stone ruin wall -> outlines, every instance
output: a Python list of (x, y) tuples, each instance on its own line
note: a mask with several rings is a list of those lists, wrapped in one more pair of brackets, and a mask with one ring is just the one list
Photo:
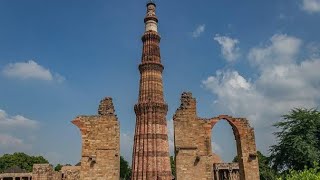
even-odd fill
[(62, 171), (57, 172), (53, 169), (52, 165), (48, 164), (36, 164), (33, 166), (32, 179), (33, 180), (79, 180), (80, 178), (80, 166), (63, 166), (61, 170)]
[(80, 180), (119, 180), (120, 174), (120, 133), (119, 124), (114, 108), (113, 103), (111, 98), (104, 98), (100, 103), (98, 111), (98, 115), (90, 116), (80, 116), (71, 122), (76, 125), (80, 129), (82, 136), (82, 154), (81, 163)]
[(78, 180), (80, 179), (79, 174), (80, 176), (80, 167), (78, 166), (64, 166), (59, 172), (55, 171), (54, 170), (52, 165), (48, 164), (34, 164), (33, 167), (33, 171), (30, 173), (8, 173), (0, 174), (0, 180), (10, 179), (15, 180), (17, 179), (22, 180), (73, 180)]
[(80, 180), (80, 171), (81, 167), (79, 166), (63, 166), (60, 172), (61, 180)]
[(212, 128), (219, 120), (224, 119), (228, 121), (232, 127), (235, 135), (239, 159), (240, 179), (243, 180), (255, 180), (259, 179), (259, 169), (253, 128), (250, 127), (248, 120), (241, 118), (234, 118), (224, 115), (209, 119), (198, 118), (196, 110), (196, 100), (193, 98), (191, 93), (183, 93), (181, 99), (181, 104), (174, 116), (174, 139), (175, 145), (176, 179), (179, 180), (191, 180), (195, 179), (200, 180), (213, 180), (212, 148), (211, 141)]
[(58, 174), (58, 172), (56, 172), (53, 170), (53, 166), (49, 164), (35, 164), (34, 166), (33, 164), (32, 179), (33, 180), (60, 180)]

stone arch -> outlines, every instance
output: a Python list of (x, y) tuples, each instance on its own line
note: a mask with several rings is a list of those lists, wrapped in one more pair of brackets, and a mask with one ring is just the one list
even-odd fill
[(244, 118), (236, 118), (226, 115), (220, 115), (216, 117), (208, 119), (198, 118), (196, 110), (196, 99), (192, 97), (192, 93), (183, 93), (181, 97), (181, 104), (174, 116), (174, 137), (175, 147), (176, 169), (176, 176), (177, 180), (188, 179), (213, 179), (212, 149), (211, 146), (211, 136), (214, 125), (221, 120), (226, 120), (232, 127), (235, 137), (239, 164), (240, 176), (240, 180), (254, 180), (259, 179), (259, 170), (254, 133), (254, 129), (249, 124), (248, 120)]
[[(226, 120), (230, 125), (232, 127), (235, 138), (237, 150), (238, 159), (240, 174), (240, 178), (243, 179), (255, 179), (257, 174), (259, 173), (258, 164), (257, 154), (256, 149), (254, 133), (254, 129), (250, 126), (249, 121), (245, 118), (237, 118), (227, 115), (220, 115), (211, 119), (210, 120), (211, 128), (213, 128), (215, 124), (222, 120)], [(256, 173), (251, 173), (253, 172), (258, 172)]]
[(245, 119), (243, 118), (235, 118), (231, 116), (227, 115), (220, 115), (216, 117), (210, 119), (209, 121), (211, 125), (211, 129), (213, 129), (216, 124), (220, 121), (223, 120), (227, 121), (232, 128), (234, 135), (234, 136), (238, 136), (239, 135), (238, 124), (236, 121), (236, 119)]

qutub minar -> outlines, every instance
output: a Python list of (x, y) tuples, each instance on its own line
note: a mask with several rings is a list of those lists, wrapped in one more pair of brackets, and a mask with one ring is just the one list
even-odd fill
[(134, 108), (136, 115), (136, 124), (133, 151), (132, 174), (132, 180), (141, 180), (154, 179), (171, 180), (172, 177), (170, 165), (169, 150), (167, 123), (166, 118), (168, 107), (164, 99), (163, 90), (162, 73), (164, 68), (161, 62), (160, 48), (159, 45), (161, 39), (157, 27), (158, 19), (155, 12), (156, 10), (156, 4), (152, 1), (147, 2), (147, 14), (144, 20), (145, 24), (145, 31), (142, 37), (143, 47), (141, 64), (139, 66), (140, 73), (141, 77), (140, 82), (139, 98), (137, 103)]
[[(172, 174), (170, 162), (167, 123), (166, 118), (168, 107), (164, 99), (162, 76), (164, 68), (161, 62), (159, 43), (161, 38), (158, 33), (158, 19), (155, 12), (156, 4), (151, 0), (147, 4), (147, 14), (144, 19), (145, 25), (145, 31), (142, 37), (143, 47), (141, 62), (139, 68), (141, 77), (138, 102), (134, 107), (136, 122), (133, 151), (132, 172), (131, 180), (228, 180), (259, 180), (259, 168), (254, 131), (249, 122), (246, 118), (236, 118), (225, 114), (210, 118), (200, 118), (197, 113), (197, 103), (191, 92), (184, 92), (181, 96), (181, 102), (173, 117), (174, 141), (175, 174)], [(111, 97), (106, 97), (100, 101), (97, 115), (85, 116), (78, 116), (71, 122), (78, 127), (81, 133), (82, 143), (81, 161), (75, 166), (65, 166), (57, 173), (50, 164), (34, 164), (32, 173), (27, 173), (23, 171), (17, 171), (16, 168), (9, 169), (0, 175), (0, 180), (14, 180), (18, 179), (31, 180), (120, 180), (120, 126)], [(223, 163), (218, 156), (212, 152), (212, 128), (221, 120), (226, 120), (232, 128), (236, 142), (238, 163)]]

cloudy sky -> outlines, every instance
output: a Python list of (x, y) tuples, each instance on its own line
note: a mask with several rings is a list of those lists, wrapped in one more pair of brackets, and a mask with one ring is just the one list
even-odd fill
[[(144, 27), (145, 1), (94, 0), (90, 1), (83, 0), (55, 1), (31, 0), (26, 1), (10, 0), (0, 0), (0, 155), (20, 151), (35, 155), (43, 155), (52, 163), (76, 163), (80, 160), (81, 146), (80, 131), (69, 122), (79, 115), (96, 114), (99, 101), (106, 96), (112, 96), (121, 125), (121, 152), (130, 162), (135, 121), (133, 106), (137, 102), (139, 75), (138, 66), (141, 56), (141, 37)], [(173, 148), (172, 127), (172, 117), (180, 102), (180, 94), (184, 91), (192, 91), (198, 102), (198, 114), (202, 117), (212, 117), (222, 114), (228, 114), (238, 117), (247, 117), (255, 129), (258, 150), (268, 155), (268, 149), (275, 141), (271, 125), (281, 119), (281, 115), (296, 107), (318, 107), (320, 102), (320, 0), (277, 0), (261, 1), (251, 0), (243, 2), (230, 0), (174, 1), (159, 0), (157, 13), (160, 21), (159, 30), (162, 37), (161, 48), (162, 60), (165, 67), (164, 76), (165, 97), (169, 105), (168, 124), (170, 135), (170, 147)], [(213, 129), (213, 150), (226, 161), (230, 161), (235, 155), (234, 138), (230, 126), (222, 120)]]

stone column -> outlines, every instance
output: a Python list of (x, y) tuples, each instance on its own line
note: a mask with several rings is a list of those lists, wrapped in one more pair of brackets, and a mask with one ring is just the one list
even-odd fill
[(219, 170), (215, 169), (215, 180), (219, 180)]

